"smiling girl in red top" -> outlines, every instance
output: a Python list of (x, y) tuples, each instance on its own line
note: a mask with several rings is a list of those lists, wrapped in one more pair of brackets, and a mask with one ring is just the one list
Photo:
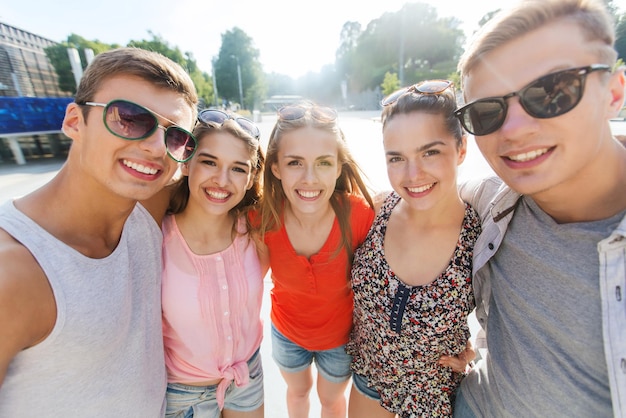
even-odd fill
[(318, 369), (317, 386), (323, 416), (346, 417), (346, 401), (344, 393), (350, 377), (351, 357), (344, 352), (351, 328), (353, 301), (349, 278), (350, 266), (354, 250), (362, 243), (374, 218), (373, 205), (358, 168), (348, 149), (334, 110), (309, 103), (281, 108), (268, 144), (261, 214), (261, 229), (264, 233), (264, 242), (268, 247), (273, 280), (271, 317), (273, 355), (287, 384), (287, 404), (290, 417), (308, 417), (309, 395), (313, 383), (311, 365), (314, 358)]

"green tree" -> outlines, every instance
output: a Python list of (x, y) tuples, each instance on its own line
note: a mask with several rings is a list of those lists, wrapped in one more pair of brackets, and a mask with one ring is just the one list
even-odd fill
[(358, 38), (356, 46), (351, 49), (352, 53), (349, 64), (351, 81), (352, 86), (360, 90), (377, 87), (382, 83), (386, 73), (391, 72), (404, 75), (399, 77), (404, 84), (411, 84), (426, 78), (441, 78), (453, 71), (464, 41), (464, 36), (458, 20), (453, 18), (439, 18), (435, 8), (426, 3), (406, 3), (400, 11), (393, 13), (389, 12), (370, 22)]
[(67, 40), (56, 45), (45, 48), (45, 52), (48, 59), (55, 69), (59, 82), (59, 88), (63, 91), (75, 94), (77, 88), (74, 76), (72, 72), (67, 50), (69, 48), (74, 48), (78, 50), (83, 70), (87, 65), (87, 60), (85, 56), (85, 49), (91, 49), (95, 55), (115, 47), (120, 47), (116, 44), (110, 45), (102, 43), (98, 41), (89, 41), (78, 35), (72, 34), (68, 36)]
[[(85, 49), (92, 49), (95, 56), (110, 49), (121, 47), (117, 44), (105, 44), (97, 40), (89, 41), (76, 34), (71, 34), (65, 42), (46, 48), (45, 52), (59, 78), (59, 86), (62, 90), (75, 94), (77, 88), (68, 57), (67, 48), (76, 48), (79, 52), (83, 69), (87, 66), (87, 60), (85, 56)], [(148, 31), (152, 39), (136, 41), (132, 40), (126, 45), (158, 52), (176, 62), (186, 69), (195, 85), (202, 105), (213, 101), (213, 90), (211, 77), (206, 73), (201, 72), (191, 53), (182, 53), (178, 47), (172, 47), (163, 38)]]
[[(362, 33), (361, 28), (361, 24), (357, 22), (346, 22), (343, 26), (340, 35), (340, 44), (335, 55), (335, 64), (337, 75), (340, 80), (344, 80), (350, 83), (351, 81), (351, 76), (355, 71), (356, 56), (355, 58), (357, 44)], [(351, 90), (356, 86), (350, 86)]]
[(385, 97), (390, 94), (394, 92), (400, 88), (400, 82), (397, 73), (386, 72), (383, 81), (381, 85), (381, 90), (383, 97)]
[(187, 58), (178, 47), (173, 47), (159, 35), (154, 34), (151, 30), (147, 32), (153, 38), (149, 40), (131, 40), (128, 44), (129, 47), (135, 47), (151, 51), (157, 52), (169, 58), (182, 66), (188, 71), (189, 67)]
[(128, 43), (128, 46), (135, 47), (157, 52), (169, 58), (180, 65), (187, 71), (195, 86), (200, 100), (199, 107), (203, 108), (214, 101), (214, 96), (212, 80), (209, 74), (200, 70), (194, 58), (192, 53), (188, 52), (183, 53), (178, 47), (172, 46), (160, 36), (155, 34), (151, 31), (147, 31), (153, 39), (136, 41), (132, 40)]
[(241, 28), (236, 27), (222, 34), (222, 44), (215, 63), (215, 73), (217, 88), (221, 98), (233, 103), (239, 103), (240, 99), (238, 65), (241, 78), (241, 84), (244, 103), (240, 103), (243, 108), (249, 109), (258, 108), (267, 91), (267, 87), (259, 59), (260, 52), (254, 46), (252, 39)]
[(266, 82), (268, 87), (267, 92), (268, 97), (275, 95), (297, 95), (297, 89), (295, 80), (291, 76), (286, 75), (273, 72), (265, 75)]

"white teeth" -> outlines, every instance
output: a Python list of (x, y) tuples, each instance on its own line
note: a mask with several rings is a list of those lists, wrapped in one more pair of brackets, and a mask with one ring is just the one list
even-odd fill
[(123, 160), (123, 164), (130, 168), (142, 173), (145, 174), (153, 175), (157, 173), (158, 171), (157, 169), (144, 166), (140, 164), (135, 163), (125, 160)]
[(548, 152), (548, 148), (543, 148), (545, 149), (541, 149), (528, 152), (511, 156), (508, 156), (509, 159), (518, 162), (525, 162), (536, 158)]
[(212, 198), (221, 200), (226, 199), (229, 195), (229, 193), (225, 192), (207, 191), (207, 194)]
[(408, 187), (409, 192), (414, 193), (420, 193), (430, 189), (433, 187), (434, 187), (435, 183), (433, 183), (431, 184), (422, 186), (415, 188)]
[(314, 198), (318, 196), (321, 192), (322, 191), (306, 191), (298, 190), (298, 194), (305, 198)]

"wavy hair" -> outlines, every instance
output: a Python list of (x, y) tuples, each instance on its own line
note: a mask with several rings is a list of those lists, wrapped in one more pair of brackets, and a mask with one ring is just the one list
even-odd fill
[[(265, 165), (265, 156), (259, 140), (240, 127), (234, 120), (228, 119), (221, 125), (214, 122), (203, 123), (199, 122), (194, 129), (193, 132), (199, 143), (206, 138), (215, 133), (220, 132), (225, 132), (241, 140), (246, 144), (249, 151), (252, 164), (253, 183), (251, 188), (247, 190), (243, 198), (230, 212), (234, 219), (237, 219), (241, 216), (245, 216), (248, 224), (246, 229), (250, 232), (253, 228), (249, 221), (248, 212), (259, 204), (263, 192), (262, 181), (262, 176)], [(190, 195), (188, 176), (183, 176), (174, 186), (167, 213), (176, 214), (185, 210), (189, 201)], [(236, 232), (236, 221), (233, 227)]]

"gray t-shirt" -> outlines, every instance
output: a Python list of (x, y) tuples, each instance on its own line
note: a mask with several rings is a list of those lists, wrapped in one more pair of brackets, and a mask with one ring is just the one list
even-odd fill
[(597, 243), (616, 228), (624, 213), (596, 222), (558, 224), (537, 206), (532, 199), (524, 197), (518, 206), (502, 244), (487, 266), (493, 287), (488, 320), (488, 354), (485, 360), (479, 363), (479, 373), (471, 374), (463, 385), (463, 393), (469, 404), (480, 411), (478, 415), (488, 417), (613, 417), (602, 333)]

